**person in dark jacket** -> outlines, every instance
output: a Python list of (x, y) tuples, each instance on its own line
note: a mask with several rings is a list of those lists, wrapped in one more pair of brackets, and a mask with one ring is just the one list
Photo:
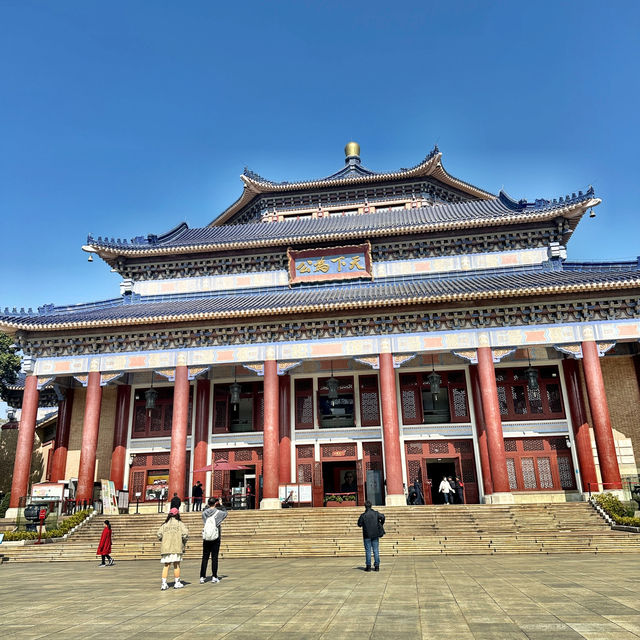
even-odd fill
[(358, 521), (358, 526), (362, 528), (366, 562), (365, 571), (371, 571), (371, 554), (373, 550), (374, 562), (374, 571), (379, 571), (380, 560), (379, 557), (379, 538), (383, 532), (382, 527), (385, 520), (385, 515), (372, 509), (372, 504), (368, 499), (365, 503), (365, 512), (360, 515)]
[(424, 505), (425, 503), (424, 498), (419, 480), (416, 478), (413, 484), (414, 491), (416, 495), (416, 500), (415, 498), (414, 504), (419, 505)]
[(221, 539), (221, 524), (228, 514), (218, 498), (208, 498), (208, 506), (202, 513), (203, 524), (206, 524), (208, 518), (213, 517), (218, 530), (218, 537), (214, 540), (207, 540), (203, 538), (203, 548), (200, 575), (200, 583), (203, 584), (206, 580), (206, 570), (209, 557), (211, 557), (212, 574), (211, 583), (214, 584), (219, 582), (218, 571), (218, 561)]
[(181, 499), (179, 498), (177, 493), (174, 492), (174, 494), (170, 502), (170, 509), (175, 509), (173, 508), (180, 510), (181, 503)]
[(202, 483), (198, 480), (192, 489), (193, 509), (195, 511), (202, 511), (203, 494), (203, 490)]

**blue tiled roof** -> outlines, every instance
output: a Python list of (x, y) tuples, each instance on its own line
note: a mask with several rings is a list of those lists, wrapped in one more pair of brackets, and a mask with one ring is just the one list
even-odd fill
[(581, 192), (556, 200), (539, 199), (534, 202), (515, 201), (503, 192), (496, 198), (452, 204), (440, 204), (412, 209), (386, 211), (364, 214), (286, 220), (281, 222), (211, 226), (200, 228), (189, 228), (185, 222), (163, 235), (152, 235), (136, 237), (130, 241), (113, 238), (89, 236), (87, 243), (96, 249), (141, 253), (154, 250), (184, 247), (213, 246), (223, 248), (228, 245), (266, 243), (274, 245), (280, 240), (284, 243), (307, 242), (325, 239), (348, 237), (361, 238), (388, 233), (419, 231), (428, 231), (430, 227), (437, 229), (462, 223), (473, 226), (474, 221), (485, 223), (513, 222), (514, 216), (522, 222), (594, 199), (594, 193), (591, 187), (586, 193)]
[[(372, 282), (299, 286), (294, 288), (278, 287), (240, 292), (143, 297), (126, 296), (109, 301), (72, 307), (41, 307), (37, 314), (22, 314), (6, 311), (0, 318), (0, 325), (29, 329), (48, 328), (63, 325), (75, 328), (89, 323), (104, 326), (126, 322), (139, 323), (148, 318), (169, 320), (192, 319), (194, 315), (228, 318), (242, 316), (247, 318), (265, 313), (316, 311), (332, 308), (354, 308), (366, 306), (439, 302), (456, 299), (488, 300), (501, 296), (506, 290), (510, 296), (544, 294), (583, 289), (593, 291), (640, 287), (640, 270), (637, 263), (605, 263), (600, 270), (596, 264), (570, 263), (563, 265), (557, 260), (537, 267), (505, 269), (482, 273), (394, 278)], [(550, 287), (559, 287), (560, 291), (553, 291)]]

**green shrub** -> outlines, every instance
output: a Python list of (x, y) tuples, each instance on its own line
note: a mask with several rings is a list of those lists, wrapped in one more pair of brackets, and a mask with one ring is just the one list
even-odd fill
[(9, 507), (11, 493), (9, 491), (3, 498), (1, 502), (0, 503), (0, 518), (4, 518)]
[[(78, 512), (61, 522), (57, 528), (46, 531), (42, 533), (42, 539), (59, 538), (66, 534), (73, 528), (82, 522), (93, 512), (92, 508)], [(38, 532), (16, 531), (18, 532), (6, 532), (4, 539), (6, 541), (12, 541), (31, 540), (38, 539)]]
[(594, 495), (594, 500), (612, 519), (617, 524), (640, 527), (640, 518), (633, 517), (634, 511), (626, 506), (615, 496), (609, 493)]

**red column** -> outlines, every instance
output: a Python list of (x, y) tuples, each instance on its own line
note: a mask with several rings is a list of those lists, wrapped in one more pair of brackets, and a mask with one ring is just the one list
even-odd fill
[(608, 406), (599, 358), (597, 344), (593, 341), (584, 341), (582, 345), (584, 374), (588, 393), (589, 404), (593, 421), (594, 432), (602, 481), (604, 485), (603, 490), (613, 490), (622, 488), (621, 480), (616, 453)]
[(593, 491), (597, 491), (597, 478), (585, 405), (578, 374), (578, 362), (573, 359), (564, 359), (562, 363), (566, 386), (570, 412), (583, 491), (589, 491), (590, 485)]
[(95, 466), (101, 407), (102, 392), (101, 383), (101, 374), (96, 371), (91, 371), (88, 376), (87, 388), (79, 468), (78, 477), (78, 485), (76, 499), (82, 502), (92, 502), (95, 473)]
[(487, 439), (486, 428), (482, 403), (482, 398), (477, 365), (471, 365), (470, 370), (471, 383), (474, 405), (474, 410), (479, 451), (483, 482), (484, 494), (489, 495), (493, 493), (493, 488)]
[(111, 463), (110, 480), (114, 482), (115, 490), (122, 490), (124, 485), (124, 477), (126, 461), (126, 450), (130, 408), (131, 390), (131, 385), (119, 385), (117, 388), (116, 407), (113, 444)]
[(279, 385), (277, 371), (277, 364), (275, 360), (267, 360), (264, 364), (264, 430), (263, 437), (264, 441), (263, 448), (263, 499), (261, 503), (261, 508), (278, 508), (280, 504), (278, 499), (279, 461), (279, 402)]
[(383, 439), (385, 466), (386, 492), (386, 504), (391, 505), (406, 504), (403, 488), (402, 473), (401, 450), (400, 444), (395, 372), (391, 353), (383, 353), (379, 355), (380, 367), (380, 378), (383, 430)]
[(279, 435), (280, 439), (279, 444), (279, 484), (287, 484), (292, 482), (291, 473), (291, 427), (290, 422), (291, 380), (289, 375), (279, 376), (279, 408), (280, 424)]
[(19, 427), (17, 444), (12, 481), (10, 508), (15, 508), (19, 506), (20, 498), (27, 495), (37, 415), (39, 396), (37, 377), (33, 375), (26, 377), (23, 397), (21, 417)]
[(176, 492), (180, 498), (185, 498), (187, 441), (189, 402), (189, 390), (188, 367), (184, 365), (178, 365), (175, 371), (175, 378), (172, 421), (171, 444), (169, 467), (170, 471), (169, 480), (169, 501)]
[(209, 412), (210, 402), (210, 381), (207, 379), (199, 379), (196, 385), (196, 398), (195, 405), (196, 409), (195, 426), (195, 440), (193, 468), (194, 469), (193, 480), (194, 486), (198, 480), (202, 483), (207, 495), (206, 482), (206, 471), (202, 472), (196, 472), (195, 470), (205, 467), (207, 463), (208, 435)]
[(500, 414), (492, 353), (490, 347), (479, 347), (477, 351), (478, 357), (478, 372), (489, 455), (493, 488), (493, 493), (510, 493), (510, 488), (507, 470), (502, 427)]
[(67, 455), (71, 420), (74, 390), (70, 388), (66, 390), (64, 398), (58, 403), (58, 417), (55, 440), (55, 447), (51, 465), (51, 479), (54, 483), (65, 479)]

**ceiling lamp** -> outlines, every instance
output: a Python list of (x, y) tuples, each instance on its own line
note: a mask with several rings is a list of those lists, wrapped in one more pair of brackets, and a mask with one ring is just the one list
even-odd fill
[(338, 398), (339, 381), (334, 377), (333, 372), (333, 364), (331, 360), (331, 377), (327, 380), (326, 384), (328, 389), (328, 397), (330, 400), (334, 400)]
[(237, 381), (236, 369), (234, 366), (234, 382), (230, 386), (230, 400), (231, 404), (235, 407), (239, 404), (241, 389), (241, 385)]
[(157, 390), (153, 389), (154, 373), (152, 369), (151, 383), (151, 387), (145, 393), (145, 408), (149, 413), (156, 408), (156, 402), (158, 394)]
[(430, 387), (431, 392), (434, 402), (437, 400), (440, 391), (442, 378), (435, 370), (434, 365), (434, 359), (432, 355), (432, 371), (427, 377)]
[(525, 371), (525, 375), (527, 379), (527, 384), (530, 390), (534, 390), (539, 388), (538, 380), (538, 370), (531, 366), (530, 355), (530, 350), (528, 350), (528, 358), (529, 366)]

